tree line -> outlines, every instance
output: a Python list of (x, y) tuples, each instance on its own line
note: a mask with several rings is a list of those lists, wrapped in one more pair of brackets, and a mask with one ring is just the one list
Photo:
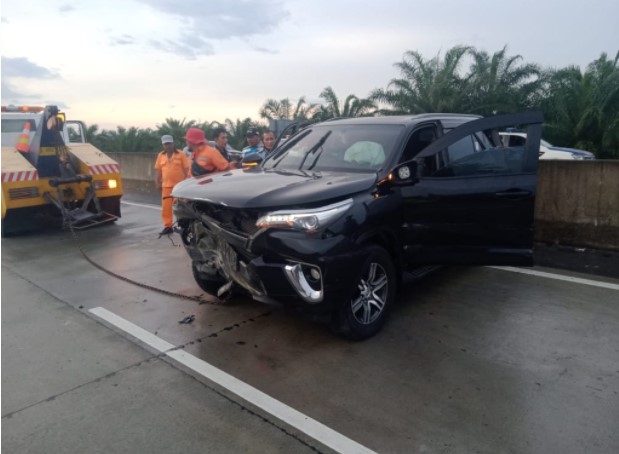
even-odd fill
[(168, 118), (154, 129), (118, 126), (116, 130), (100, 130), (96, 124), (88, 127), (86, 132), (87, 140), (106, 152), (155, 152), (161, 150), (160, 137), (165, 133), (180, 139), (189, 127), (201, 127), (209, 138), (216, 127), (224, 127), (228, 130), (230, 146), (241, 150), (245, 144), (245, 133), (250, 126), (265, 129), (264, 120), (287, 119), (311, 123), (339, 117), (378, 116), (435, 112), (471, 113), (485, 116), (527, 110), (543, 110), (545, 117), (543, 137), (555, 145), (583, 149), (593, 152), (597, 158), (619, 159), (619, 51), (613, 59), (604, 52), (583, 70), (576, 66), (555, 69), (524, 62), (520, 55), (509, 55), (506, 47), (491, 54), (470, 46), (456, 46), (429, 59), (415, 51), (407, 51), (400, 62), (394, 63), (399, 74), (384, 87), (373, 89), (365, 99), (352, 94), (341, 99), (331, 87), (326, 87), (320, 94), (321, 103), (309, 103), (304, 96), (295, 101), (288, 99), (267, 99), (259, 110), (259, 120), (249, 118), (198, 123), (194, 120)]

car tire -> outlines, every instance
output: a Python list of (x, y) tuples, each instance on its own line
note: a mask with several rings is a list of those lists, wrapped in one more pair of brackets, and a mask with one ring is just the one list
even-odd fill
[(197, 269), (197, 264), (194, 260), (192, 263), (192, 271), (194, 279), (200, 288), (211, 295), (217, 297), (217, 293), (220, 288), (226, 283), (226, 280), (218, 274), (214, 274), (212, 275), (201, 271)]
[(359, 274), (355, 281), (355, 287), (350, 297), (336, 308), (332, 321), (331, 328), (337, 334), (351, 340), (363, 340), (373, 336), (380, 331), (386, 320), (389, 310), (395, 299), (397, 275), (391, 256), (381, 247), (374, 245), (367, 247), (366, 258)]

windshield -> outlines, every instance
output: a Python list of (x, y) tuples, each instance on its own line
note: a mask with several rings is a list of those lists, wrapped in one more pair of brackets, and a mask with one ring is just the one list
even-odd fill
[(553, 145), (546, 141), (542, 139), (540, 142), (542, 146), (549, 147), (553, 147)]
[(24, 129), (27, 123), (29, 123), (30, 129), (33, 133), (36, 129), (36, 125), (34, 120), (26, 119), (1, 119), (1, 132), (6, 133), (21, 133)]
[(374, 172), (380, 169), (388, 163), (394, 151), (395, 142), (404, 126), (398, 125), (338, 125), (334, 122), (322, 124), (301, 132), (282, 145), (276, 154), (265, 162), (263, 169), (290, 169), (306, 171), (322, 171), (326, 170), (347, 171)]

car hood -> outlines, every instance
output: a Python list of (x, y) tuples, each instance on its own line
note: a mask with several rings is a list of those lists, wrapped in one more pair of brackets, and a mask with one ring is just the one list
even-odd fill
[(272, 208), (308, 205), (323, 201), (327, 202), (369, 189), (377, 182), (377, 175), (373, 173), (328, 172), (323, 171), (314, 175), (298, 171), (279, 171), (255, 169), (248, 170), (241, 169), (186, 179), (175, 186), (172, 197), (194, 200), (202, 200), (238, 208)]

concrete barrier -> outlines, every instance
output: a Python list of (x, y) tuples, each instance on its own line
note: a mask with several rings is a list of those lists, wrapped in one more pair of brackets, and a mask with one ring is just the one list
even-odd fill
[[(619, 160), (599, 160), (595, 161), (540, 161), (535, 215), (536, 241), (545, 243), (604, 249), (619, 250)], [(157, 191), (154, 184), (155, 174), (153, 167), (157, 155), (153, 153), (109, 153), (110, 157), (120, 163), (125, 189), (146, 192)]]
[(598, 160), (596, 161), (540, 161), (535, 217), (536, 221), (536, 240), (541, 242), (615, 250), (619, 250), (619, 160)]

